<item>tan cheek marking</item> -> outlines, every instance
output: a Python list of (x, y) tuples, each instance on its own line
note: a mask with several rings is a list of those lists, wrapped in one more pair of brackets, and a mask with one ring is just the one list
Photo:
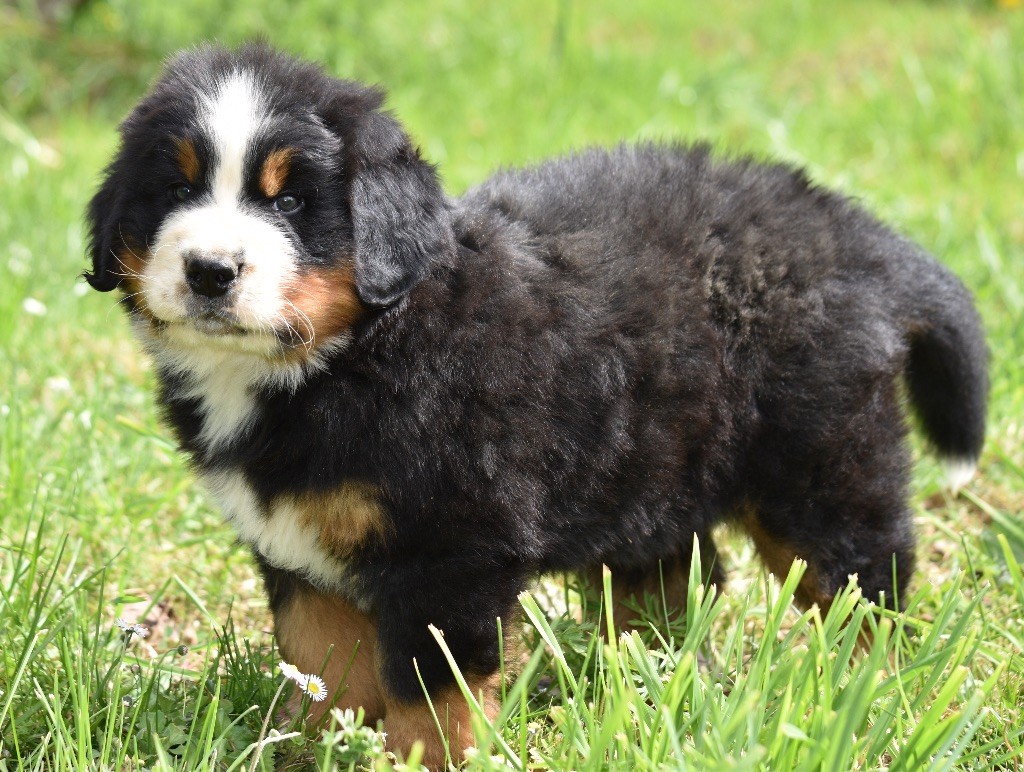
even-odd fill
[(349, 330), (365, 310), (356, 292), (354, 271), (350, 264), (339, 267), (309, 270), (302, 273), (285, 288), (284, 295), (286, 301), (283, 313), (291, 328), (291, 342), (295, 354), (300, 356), (314, 349), (319, 344)]
[[(444, 769), (445, 749), (427, 702), (405, 703), (386, 699), (387, 710), (384, 725), (387, 736), (387, 750), (400, 753), (407, 758), (412, 745), (418, 740), (424, 743), (423, 764), (431, 769)], [(432, 697), (433, 706), (442, 729), (448, 741), (453, 761), (456, 765), (464, 759), (466, 751), (475, 746), (470, 709), (457, 685), (452, 685)], [(498, 698), (500, 683), (500, 672), (484, 676), (467, 675), (468, 686), (481, 703), (489, 720), (495, 721), (500, 708)]]
[(116, 252), (117, 264), (116, 272), (128, 292), (134, 292), (140, 289), (141, 276), (148, 256), (148, 252), (126, 247)]
[(391, 526), (380, 504), (379, 492), (374, 485), (356, 481), (350, 481), (329, 492), (320, 494), (305, 494), (294, 498), (291, 503), (298, 512), (301, 525), (317, 530), (321, 544), (335, 555), (343, 556), (356, 550), (370, 538), (385, 536)]
[(274, 198), (283, 190), (290, 168), (290, 160), (294, 152), (293, 148), (281, 148), (271, 152), (264, 161), (261, 171), (259, 181), (261, 191), (269, 198)]
[(194, 185), (198, 181), (200, 172), (200, 165), (195, 146), (190, 140), (184, 139), (177, 141), (177, 160), (179, 167), (187, 180)]
[[(367, 726), (384, 717), (385, 707), (378, 683), (375, 661), (377, 635), (375, 622), (342, 598), (304, 586), (275, 617), (275, 633), (283, 658), (304, 673), (322, 674), (328, 690), (327, 700), (310, 704), (310, 715), (315, 723), (327, 716), (331, 707), (365, 709)], [(293, 715), (298, 711), (302, 696), (296, 689), (288, 708)]]

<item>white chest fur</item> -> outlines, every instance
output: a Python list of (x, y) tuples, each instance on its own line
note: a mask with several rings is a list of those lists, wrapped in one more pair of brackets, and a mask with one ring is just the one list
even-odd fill
[(250, 390), (244, 382), (240, 386), (236, 373), (229, 368), (214, 369), (194, 386), (188, 396), (199, 399), (203, 416), (203, 427), (199, 437), (200, 443), (205, 446), (210, 454), (214, 453), (225, 444), (245, 434), (254, 420), (256, 404)]
[(346, 587), (346, 563), (326, 551), (321, 543), (319, 529), (305, 522), (291, 503), (274, 504), (269, 510), (262, 505), (242, 474), (234, 470), (204, 475), (202, 480), (218, 502), (226, 518), (236, 529), (241, 540), (250, 545), (275, 567), (296, 572), (321, 589), (340, 591)]
[[(349, 344), (347, 336), (339, 336), (296, 364), (281, 360), (277, 339), (256, 336), (221, 339), (202, 335), (186, 325), (171, 325), (159, 333), (142, 321), (134, 323), (137, 334), (163, 371), (182, 377), (172, 399), (196, 399), (202, 423), (197, 440), (201, 461), (213, 462), (228, 445), (244, 442), (261, 417), (257, 394), (260, 389), (295, 392), (309, 375), (323, 369), (330, 354)], [(336, 495), (327, 497), (280, 497), (267, 505), (259, 499), (239, 469), (205, 473), (202, 479), (242, 539), (276, 568), (293, 571), (322, 589), (352, 594), (343, 554), (355, 547), (365, 534), (383, 528), (383, 518), (371, 492), (342, 485)]]
[[(323, 368), (323, 356), (319, 352), (302, 362), (290, 363), (279, 357), (279, 342), (271, 336), (227, 337), (223, 339), (203, 335), (186, 325), (171, 325), (158, 333), (144, 320), (134, 320), (134, 329), (146, 348), (162, 370), (182, 377), (182, 384), (171, 398), (198, 400), (202, 423), (198, 441), (208, 459), (230, 442), (241, 439), (252, 426), (258, 413), (254, 392), (261, 388), (295, 392), (308, 374)], [(325, 346), (325, 354), (334, 350)]]

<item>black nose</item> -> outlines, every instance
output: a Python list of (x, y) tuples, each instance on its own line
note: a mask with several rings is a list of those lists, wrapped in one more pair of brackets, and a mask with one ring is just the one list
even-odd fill
[(239, 273), (237, 263), (223, 259), (191, 258), (186, 261), (185, 270), (187, 283), (194, 293), (210, 298), (219, 297), (227, 293)]

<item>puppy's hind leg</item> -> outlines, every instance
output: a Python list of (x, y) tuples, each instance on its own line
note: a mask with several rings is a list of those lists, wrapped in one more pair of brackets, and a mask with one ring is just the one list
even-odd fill
[(803, 558), (809, 565), (796, 594), (796, 601), (804, 608), (816, 603), (825, 613), (839, 590), (847, 585), (849, 576), (856, 575), (865, 600), (891, 607), (899, 607), (914, 566), (914, 536), (907, 496), (909, 452), (905, 442), (903, 423), (891, 391), (845, 424), (833, 424), (834, 433), (826, 444), (784, 438), (775, 446), (760, 474), (761, 490), (742, 523), (768, 568), (779, 577), (786, 577), (795, 557)]

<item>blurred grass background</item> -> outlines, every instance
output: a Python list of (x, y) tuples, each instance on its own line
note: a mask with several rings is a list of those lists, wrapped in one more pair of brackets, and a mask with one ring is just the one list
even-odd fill
[[(973, 633), (987, 642), (987, 660), (1009, 662), (982, 734), (988, 741), (1021, 725), (1023, 611), (1013, 589), (1024, 547), (1024, 194), (1024, 11), (1017, 2), (734, 0), (717, 3), (522, 0), (514, 3), (311, 0), (304, 2), (0, 0), (0, 587), (0, 749), (10, 757), (17, 736), (34, 749), (54, 731), (28, 675), (61, 694), (60, 656), (27, 641), (43, 627), (32, 615), (44, 608), (49, 646), (70, 645), (56, 630), (79, 630), (79, 657), (107, 663), (112, 619), (133, 609), (154, 623), (153, 656), (183, 642), (193, 645), (192, 657), (218, 649), (216, 630), (231, 607), (244, 637), (268, 628), (262, 593), (245, 553), (193, 484), (154, 416), (151, 376), (112, 297), (87, 292), (77, 275), (85, 266), (82, 213), (116, 144), (115, 127), (173, 51), (212, 38), (231, 44), (260, 36), (337, 74), (386, 86), (392, 106), (456, 195), (497, 167), (531, 162), (584, 146), (645, 138), (709, 140), (724, 154), (750, 153), (805, 164), (815, 179), (849, 193), (950, 264), (975, 293), (988, 328), (993, 357), (990, 437), (977, 482), (959, 499), (941, 493), (939, 468), (924, 457), (914, 478), (923, 588), (934, 587), (935, 617), (955, 577), (968, 576), (965, 593), (981, 602)], [(734, 598), (759, 582), (747, 544), (730, 542)], [(70, 608), (61, 610), (77, 580), (99, 569)], [(183, 672), (211, 672), (202, 657), (180, 663)], [(54, 590), (42, 592), (38, 577), (52, 570)], [(10, 717), (25, 712), (19, 733)]]

